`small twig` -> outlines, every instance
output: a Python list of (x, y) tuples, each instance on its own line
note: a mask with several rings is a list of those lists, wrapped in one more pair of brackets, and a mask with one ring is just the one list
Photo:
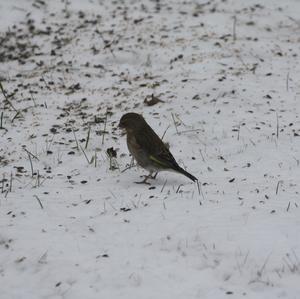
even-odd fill
[(203, 161), (204, 163), (205, 161), (201, 148), (199, 151)]
[(299, 265), (298, 266), (299, 262), (298, 264), (299, 259), (298, 261), (297, 256), (295, 256), (296, 260), (292, 259), (291, 255), (288, 253), (286, 254), (287, 258), (291, 264), (292, 265), (293, 273), (297, 271), (298, 271), (299, 267), (298, 269)]
[(180, 121), (180, 125), (181, 124), (185, 127), (187, 127), (187, 125), (183, 122), (181, 118), (180, 119), (178, 115), (176, 115), (176, 118)]
[(10, 179), (9, 192), (12, 192), (12, 188), (13, 176), (12, 171), (11, 174)]
[(128, 170), (129, 169), (130, 169), (136, 166), (137, 165), (131, 164), (130, 165), (121, 171), (121, 173), (122, 173)]
[(291, 272), (293, 273), (294, 272), (294, 268), (292, 264), (290, 264), (290, 261), (284, 258), (283, 259), (283, 260), (288, 267)]
[(243, 266), (245, 266), (246, 263), (250, 253), (249, 249), (247, 253), (248, 254), (246, 254), (243, 262)]
[(175, 114), (171, 113), (173, 121), (177, 134), (179, 135), (179, 134), (176, 122), (174, 116), (174, 115)]
[(49, 251), (47, 251), (39, 258), (38, 263), (43, 264), (47, 263), (46, 262), (47, 252)]
[(37, 106), (37, 105), (33, 96), (33, 94), (31, 90), (29, 90), (29, 92), (31, 96), (31, 98), (33, 102), (35, 107)]
[(109, 170), (113, 170), (112, 159), (113, 159), (110, 155), (109, 158), (109, 163), (110, 167), (109, 165)]
[(44, 82), (47, 89), (50, 90), (51, 90), (51, 89), (47, 83), (43, 76), (41, 76), (42, 81)]
[(37, 170), (36, 183), (35, 187), (40, 187), (40, 177), (39, 170)]
[(72, 126), (72, 130), (76, 144), (77, 150), (79, 150), (79, 144), (74, 130)]
[(165, 202), (165, 200), (163, 200), (163, 204), (164, 210), (167, 210)]
[(290, 202), (289, 200), (288, 206), (286, 210), (288, 213), (290, 206)]
[(295, 251), (294, 250), (293, 248), (292, 250), (293, 254), (298, 265), (300, 266), (300, 262), (298, 257)]
[(177, 189), (176, 192), (177, 194), (179, 191), (181, 186), (183, 186), (183, 184), (180, 184)]
[[(203, 192), (201, 186), (201, 181), (200, 183), (197, 179), (197, 183), (196, 181), (199, 195), (202, 195), (203, 200), (205, 200)], [(200, 206), (202, 204), (200, 201)]]
[(278, 113), (276, 113), (276, 123), (277, 121), (276, 126), (276, 136), (278, 140), (279, 137), (279, 120)]
[(97, 153), (95, 149), (94, 162), (95, 169), (97, 166)]
[(86, 142), (85, 147), (85, 149), (87, 149), (90, 137), (91, 127), (92, 126), (89, 126), (88, 131)]
[(47, 138), (46, 140), (46, 151), (49, 151), (53, 142), (55, 136), (54, 134), (52, 138), (49, 142)]
[(18, 110), (12, 119), (11, 122), (13, 123), (15, 119), (19, 116), (20, 112)]
[(277, 196), (279, 189), (279, 185), (284, 181), (280, 180), (279, 180), (276, 187), (276, 194)]
[(256, 143), (250, 138), (249, 140), (253, 146), (256, 146)]
[(267, 257), (264, 263), (261, 268), (257, 273), (258, 276), (261, 277), (266, 266), (272, 254), (272, 251)]
[(233, 18), (233, 40), (235, 43), (236, 39), (236, 28), (237, 18), (235, 15)]
[(41, 209), (45, 209), (44, 208), (41, 201), (37, 195), (34, 195), (34, 196), (37, 200), (41, 208)]
[(161, 138), (162, 141), (167, 131), (170, 127), (170, 125), (169, 125), (164, 132)]
[(161, 190), (161, 194), (162, 193), (164, 189), (167, 182), (167, 180), (165, 180), (164, 184)]
[(105, 120), (104, 124), (104, 128), (102, 138), (102, 146), (104, 143), (104, 139), (106, 130), (107, 120), (108, 113), (108, 109), (106, 109)]
[(104, 49), (108, 48), (110, 51), (113, 57), (116, 58), (116, 57), (111, 47), (111, 46), (113, 43), (113, 42), (112, 40), (109, 44), (103, 37), (102, 34), (98, 29), (97, 32), (102, 40), (105, 46), (104, 45)]
[(29, 153), (30, 152), (27, 152), (30, 163), (32, 175), (33, 178), (34, 175), (33, 166), (31, 156)]
[(0, 83), (0, 88), (3, 95), (5, 99), (6, 100), (7, 100), (7, 96), (5, 91), (1, 82)]
[(202, 129), (190, 129), (188, 130), (180, 131), (180, 134), (185, 133), (195, 132), (202, 131)]
[(45, 177), (43, 181), (39, 183), (39, 186), (42, 186), (43, 184), (47, 179), (47, 177)]
[(35, 155), (33, 154), (25, 148), (23, 148), (27, 153), (27, 154), (31, 156), (38, 161), (39, 161), (39, 158)]
[(244, 61), (240, 55), (235, 56), (237, 57), (237, 58), (242, 64), (246, 69), (246, 70), (251, 71), (251, 69), (249, 67)]
[(79, 145), (81, 150), (83, 153), (88, 163), (89, 165), (90, 163), (90, 161), (87, 156), (84, 150), (81, 145)]
[(2, 110), (0, 120), (0, 129), (4, 129), (3, 124), (3, 116), (4, 114)]
[(194, 197), (194, 193), (196, 192), (192, 191), (191, 199), (195, 198)]
[(5, 91), (1, 82), (0, 83), (0, 88), (3, 95), (6, 101), (12, 109), (16, 112), (18, 112), (18, 110), (16, 109), (8, 98), (8, 96), (7, 96)]
[(2, 193), (6, 192), (4, 191), (5, 179), (5, 174), (3, 174), (2, 183), (1, 189), (1, 193)]
[(300, 21), (295, 19), (292, 17), (288, 16), (289, 19), (293, 21), (297, 26), (298, 24), (299, 29), (300, 27)]

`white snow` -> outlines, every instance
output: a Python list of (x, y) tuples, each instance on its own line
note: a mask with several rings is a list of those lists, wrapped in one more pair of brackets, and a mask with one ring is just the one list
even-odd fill
[[(9, 101), (0, 91), (0, 114), (2, 121), (0, 132), (0, 299), (15, 298), (91, 298), (154, 299), (282, 298), (295, 299), (300, 297), (300, 164), (300, 64), (300, 2), (296, 0), (276, 1), (269, 0), (259, 1), (216, 0), (208, 1), (140, 1), (134, 0), (114, 1), (94, 0), (84, 1), (0, 0), (0, 79)], [(131, 162), (125, 139), (117, 128), (120, 117), (127, 111), (141, 112), (153, 129), (169, 143), (171, 151), (180, 165), (199, 178), (203, 195), (199, 194), (197, 186), (180, 174), (161, 172), (151, 186), (135, 184), (146, 171), (136, 167), (125, 170)], [(165, 102), (146, 107), (144, 99), (152, 94)], [(105, 151), (111, 147), (117, 150), (117, 158), (111, 162), (117, 169), (110, 169), (110, 161)], [(236, 16), (235, 39), (232, 34)]]

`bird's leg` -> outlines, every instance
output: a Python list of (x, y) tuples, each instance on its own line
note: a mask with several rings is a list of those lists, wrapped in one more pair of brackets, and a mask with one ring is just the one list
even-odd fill
[[(134, 182), (137, 184), (146, 184), (150, 185), (150, 183), (146, 181), (149, 180), (147, 179), (153, 178), (152, 175), (153, 172), (150, 172), (149, 175), (145, 175), (144, 178), (144, 180), (140, 182)], [(156, 178), (156, 175), (155, 176)]]
[(151, 175), (151, 179), (156, 179), (156, 178), (158, 174), (158, 172), (156, 172), (152, 177)]
[(134, 158), (132, 156), (129, 167), (132, 168), (134, 165)]

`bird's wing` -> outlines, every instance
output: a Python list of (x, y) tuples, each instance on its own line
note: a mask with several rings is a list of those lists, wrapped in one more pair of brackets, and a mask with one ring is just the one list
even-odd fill
[(178, 165), (176, 161), (170, 152), (167, 149), (167, 152), (163, 151), (165, 152), (158, 153), (157, 155), (150, 155), (149, 157), (151, 161), (159, 167), (168, 169), (172, 169), (176, 170), (178, 167)]
[(144, 132), (139, 132), (141, 133), (136, 135), (136, 140), (138, 144), (141, 148), (146, 151), (150, 160), (154, 163), (160, 168), (166, 168), (177, 169), (178, 165), (175, 159), (161, 139), (157, 135), (149, 125), (147, 128), (144, 128)]

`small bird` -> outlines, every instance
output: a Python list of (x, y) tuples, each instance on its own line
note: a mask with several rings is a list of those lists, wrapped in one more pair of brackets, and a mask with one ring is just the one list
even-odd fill
[[(151, 178), (154, 179), (159, 171), (174, 171), (184, 175), (194, 182), (199, 180), (198, 179), (180, 167), (167, 147), (164, 143), (147, 123), (141, 114), (133, 113), (126, 113), (120, 118), (119, 127), (126, 130), (127, 138), (127, 145), (130, 152), (139, 165), (150, 172), (143, 181), (136, 183), (143, 183), (150, 184), (146, 181)], [(157, 173), (153, 176), (151, 175)]]

